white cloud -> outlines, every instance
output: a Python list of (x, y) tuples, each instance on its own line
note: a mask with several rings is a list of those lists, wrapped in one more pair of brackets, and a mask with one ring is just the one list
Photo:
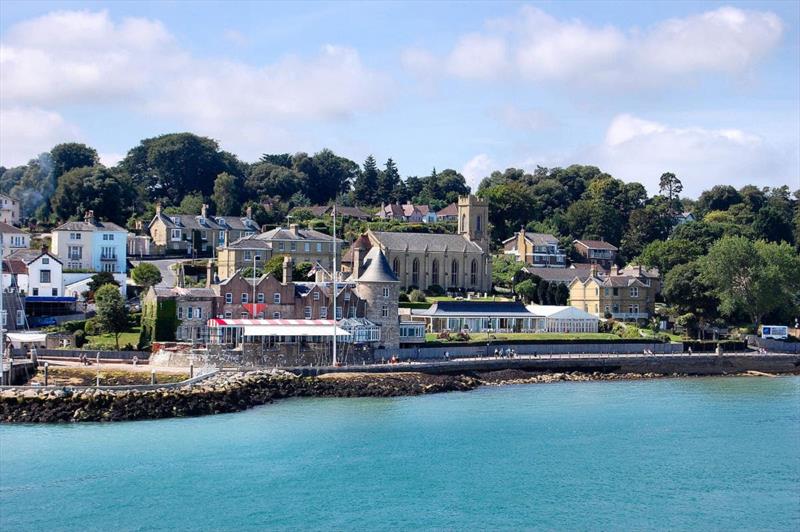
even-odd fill
[(50, 150), (55, 145), (62, 142), (78, 141), (82, 138), (78, 128), (66, 122), (62, 116), (57, 113), (36, 108), (24, 107), (0, 108), (0, 160), (4, 166), (10, 167), (25, 164), (32, 158), (43, 152)]
[(113, 167), (123, 159), (125, 158), (125, 154), (109, 152), (110, 153), (100, 153), (98, 154), (101, 164), (107, 167)]
[[(643, 30), (635, 28), (625, 29), (612, 26), (594, 26), (577, 19), (563, 20), (554, 17), (537, 8), (524, 5), (516, 16), (488, 21), (483, 32), (466, 34), (456, 41), (451, 52), (442, 59), (449, 74), (462, 78), (491, 80), (505, 76), (533, 82), (568, 82), (573, 85), (612, 88), (656, 86), (671, 78), (713, 73), (743, 74), (750, 70), (779, 43), (784, 29), (782, 21), (775, 13), (726, 7), (681, 18), (668, 19)], [(436, 59), (431, 57), (428, 62), (435, 63)]]
[(473, 192), (477, 191), (478, 186), (483, 178), (489, 175), (495, 168), (495, 164), (487, 154), (481, 153), (470, 159), (462, 168), (461, 173), (464, 175), (467, 185), (470, 186)]
[(234, 45), (241, 47), (246, 46), (250, 43), (250, 39), (246, 35), (239, 31), (234, 29), (228, 29), (224, 30), (223, 35), (224, 39)]
[(684, 195), (694, 197), (711, 186), (722, 183), (738, 187), (750, 183), (767, 186), (791, 185), (796, 178), (797, 159), (796, 151), (790, 147), (771, 146), (759, 136), (737, 129), (711, 129), (694, 126), (676, 127), (623, 114), (616, 117), (610, 123), (603, 142), (579, 155), (577, 159), (596, 166), (625, 181), (638, 181), (645, 185), (651, 194), (658, 193), (658, 178), (664, 172), (674, 172), (684, 183)]
[(531, 131), (543, 129), (555, 126), (558, 121), (552, 114), (542, 109), (536, 108), (521, 108), (511, 104), (507, 104), (494, 109), (490, 111), (491, 116), (503, 124), (508, 127), (525, 131)]
[(495, 37), (478, 34), (470, 34), (461, 38), (448, 57), (446, 63), (448, 71), (457, 76), (465, 78), (490, 79), (503, 73), (507, 67), (507, 53), (505, 40), (499, 37)]
[[(177, 117), (182, 125), (233, 143), (260, 144), (263, 151), (265, 141), (288, 137), (285, 130), (300, 121), (326, 121), (343, 119), (380, 108), (392, 92), (388, 77), (366, 66), (355, 49), (327, 44), (313, 57), (286, 56), (271, 64), (255, 65), (236, 61), (195, 57), (180, 47), (177, 41), (159, 21), (137, 18), (112, 19), (107, 11), (59, 11), (11, 26), (0, 45), (0, 97), (3, 107), (14, 108), (24, 106), (45, 109), (74, 103), (126, 105), (149, 115)], [(13, 123), (5, 128), (13, 138)]]

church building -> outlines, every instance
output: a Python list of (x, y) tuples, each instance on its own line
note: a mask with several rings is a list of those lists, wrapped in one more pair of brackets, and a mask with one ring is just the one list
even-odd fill
[(491, 288), (491, 257), (489, 248), (488, 217), (488, 203), (473, 195), (459, 197), (457, 206), (458, 212), (458, 225), (457, 234), (445, 234), (367, 231), (358, 238), (342, 260), (343, 266), (352, 268), (352, 264), (374, 247), (379, 247), (399, 282), (401, 291), (416, 287), (423, 290), (435, 285), (452, 292), (489, 292)]

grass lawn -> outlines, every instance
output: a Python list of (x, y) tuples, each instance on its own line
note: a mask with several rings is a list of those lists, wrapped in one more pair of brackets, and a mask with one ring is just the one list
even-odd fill
[[(491, 335), (491, 343), (497, 343), (509, 340), (576, 340), (622, 340), (618, 335), (607, 333), (496, 333)], [(467, 342), (470, 343), (482, 344), (487, 342), (487, 337), (486, 333), (474, 333)], [(438, 339), (435, 333), (426, 333), (426, 342), (434, 342), (447, 343), (447, 341)]]
[[(113, 350), (116, 349), (114, 335), (109, 333), (85, 337), (87, 341), (84, 347)], [(137, 326), (128, 332), (124, 332), (119, 335), (119, 344), (121, 350), (128, 343), (136, 347), (138, 343), (141, 327)]]

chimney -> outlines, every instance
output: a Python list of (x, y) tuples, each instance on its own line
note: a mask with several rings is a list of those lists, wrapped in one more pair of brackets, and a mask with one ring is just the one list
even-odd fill
[(162, 206), (160, 202), (157, 202), (155, 206), (155, 211), (157, 216), (160, 216), (162, 212)]
[(45, 254), (49, 252), (48, 246), (47, 245), (43, 243), (41, 249), (42, 254)]
[(143, 221), (141, 220), (136, 220), (135, 223), (135, 230), (138, 231), (142, 231), (143, 229)]
[(203, 204), (201, 208), (201, 217), (203, 218), (207, 218), (208, 205), (207, 204)]
[(94, 225), (95, 221), (94, 214), (93, 210), (87, 210), (85, 213), (84, 221), (87, 223)]
[(296, 236), (300, 235), (299, 234), (299, 229), (298, 224), (290, 224), (289, 228), (291, 233)]
[(246, 218), (250, 220), (251, 218), (252, 220), (252, 206), (248, 206), (246, 209)]
[(226, 248), (228, 247), (229, 243), (229, 231), (225, 230), (222, 231), (223, 235), (223, 247)]
[(212, 284), (213, 278), (213, 268), (212, 261), (208, 259), (207, 263), (206, 274), (206, 288), (210, 288)]
[(288, 284), (292, 282), (292, 259), (288, 256), (284, 256), (283, 260), (282, 269), (282, 284)]
[(596, 278), (598, 278), (598, 267), (596, 263), (592, 263), (590, 269), (590, 273), (591, 277)]
[(363, 262), (363, 250), (362, 246), (358, 243), (356, 243), (353, 248), (353, 254), (352, 273), (353, 277), (357, 280), (360, 276), (362, 272)]

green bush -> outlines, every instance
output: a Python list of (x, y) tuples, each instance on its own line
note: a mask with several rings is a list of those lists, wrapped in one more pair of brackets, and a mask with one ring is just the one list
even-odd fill
[(445, 295), (445, 291), (443, 287), (436, 284), (434, 284), (429, 286), (425, 292), (428, 296), (437, 297)]
[(101, 328), (100, 328), (96, 318), (93, 318), (86, 320), (84, 328), (85, 334), (88, 336), (92, 336), (102, 333)]
[(421, 302), (425, 302), (426, 298), (425, 293), (418, 289), (416, 289), (411, 291), (408, 297), (410, 302), (420, 303)]
[(74, 340), (75, 346), (79, 348), (83, 346), (86, 342), (85, 333), (83, 330), (77, 330), (74, 334)]
[(404, 293), (400, 293), (398, 298), (399, 302), (409, 302), (409, 298), (407, 294)]
[(73, 333), (77, 331), (84, 331), (86, 320), (75, 320), (73, 321), (67, 321), (62, 323), (60, 327), (62, 331)]

